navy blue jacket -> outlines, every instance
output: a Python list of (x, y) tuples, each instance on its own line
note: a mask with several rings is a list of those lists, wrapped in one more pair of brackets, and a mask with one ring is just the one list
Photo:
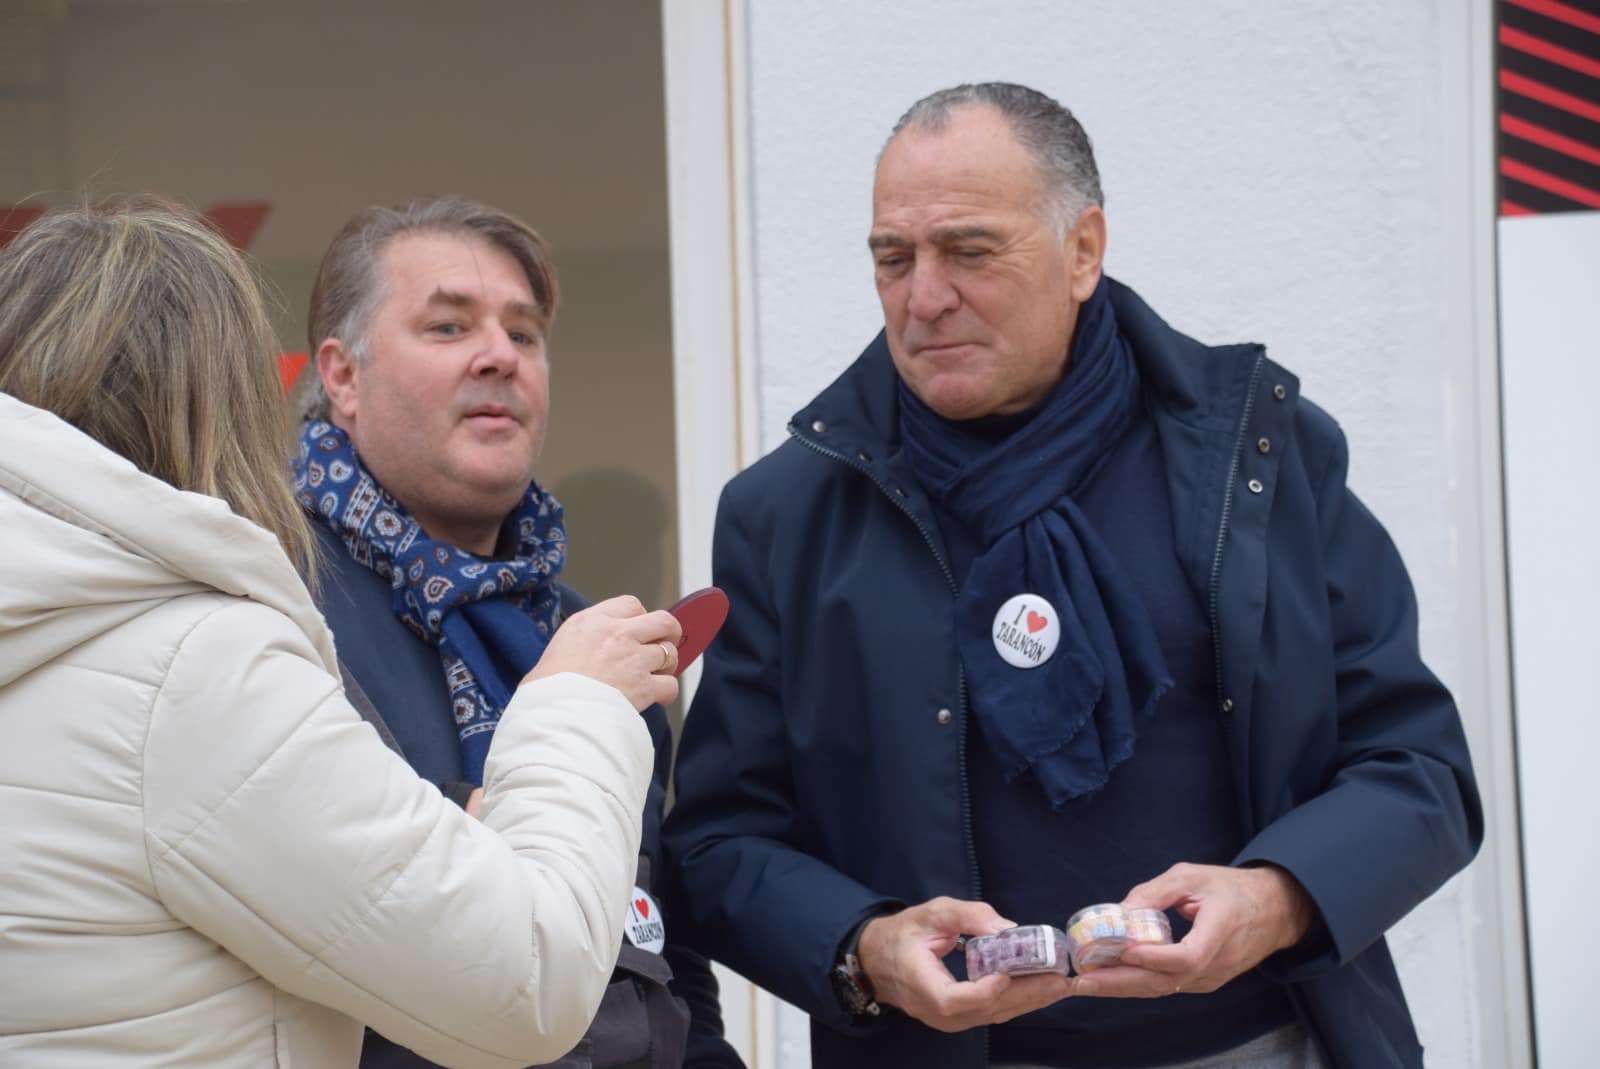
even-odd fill
[[(955, 586), (929, 502), (899, 451), (893, 366), (881, 334), (841, 377), (793, 418), (789, 441), (726, 486), (716, 525), (713, 578), (731, 597), (730, 620), (711, 650), (679, 750), (676, 805), (664, 831), (668, 861), (698, 947), (811, 1014), (814, 1064), (832, 1067), (982, 1066), (987, 1061), (984, 1029), (947, 1036), (892, 1010), (863, 1026), (839, 1009), (827, 973), (844, 936), (885, 903), (918, 903), (939, 895), (982, 899), (971, 829), (966, 766), (968, 707), (953, 635)], [(1299, 396), (1298, 381), (1253, 345), (1208, 348), (1172, 330), (1128, 288), (1111, 283), (1119, 325), (1133, 347), (1160, 440), (1181, 567), (1208, 611), (1218, 668), (1217, 718), (1226, 741), (1244, 847), (1235, 862), (1270, 861), (1295, 875), (1321, 914), (1308, 940), (1260, 966), (1289, 996), (1333, 1069), (1421, 1066), (1423, 1056), (1382, 934), (1474, 856), (1484, 829), (1464, 736), (1452, 698), (1418, 656), (1415, 596), (1388, 534), (1345, 485), (1347, 446), (1334, 420)]]
[[(391, 736), (391, 741), (417, 773), (463, 803), (467, 792), (451, 790), (463, 778), (459, 743), (438, 651), (415, 637), (392, 613), (390, 583), (352, 558), (339, 538), (321, 523), (313, 523), (321, 553), (321, 606), (335, 638), (342, 667), (354, 679)], [(593, 1026), (575, 1051), (555, 1064), (563, 1069), (616, 1066), (644, 1069), (678, 1069), (679, 1065), (743, 1067), (723, 1038), (715, 981), (704, 959), (683, 947), (675, 938), (675, 924), (667, 918), (668, 945), (661, 955), (623, 944), (616, 974)], [(671, 755), (671, 735), (665, 709), (653, 704), (643, 715), (655, 745), (655, 768), (644, 811), (637, 885), (660, 897), (660, 834)], [(362, 1052), (362, 1069), (411, 1069), (433, 1064), (369, 1030)], [(560, 619), (588, 606), (579, 595), (562, 585)], [(696, 1017), (691, 1039), (687, 1010), (673, 995), (693, 1003)], [(686, 1038), (691, 1052), (685, 1061)]]

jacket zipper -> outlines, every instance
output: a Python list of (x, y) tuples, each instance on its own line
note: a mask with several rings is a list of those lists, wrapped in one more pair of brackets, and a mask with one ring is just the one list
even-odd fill
[[(963, 838), (971, 884), (973, 901), (982, 901), (981, 879), (972, 826), (969, 777), (967, 762), (967, 731), (968, 725), (965, 671), (958, 658), (958, 717), (959, 777), (962, 799)], [(950, 568), (928, 528), (900, 497), (874, 473), (842, 453), (827, 448), (803, 436), (792, 422), (786, 427), (791, 438), (820, 455), (839, 461), (866, 476), (894, 506), (911, 520), (940, 567), (954, 596), (959, 596), (959, 587)], [(982, 1065), (988, 1066), (992, 1060), (990, 1028), (984, 1027), (983, 1032)]]
[(1257, 385), (1266, 359), (1259, 353), (1250, 377), (1246, 400), (1241, 416), (1229, 467), (1209, 582), (1209, 610), (1213, 647), (1218, 709), (1227, 712), (1222, 660), (1219, 612), (1220, 575), (1223, 551), (1229, 523), (1241, 458), (1255, 399)]
[[(787, 428), (791, 438), (820, 455), (836, 460), (864, 474), (893, 505), (910, 519), (939, 565), (953, 596), (959, 596), (959, 587), (950, 568), (928, 528), (901, 498), (873, 472), (844, 454), (830, 449), (802, 435), (794, 424), (790, 423)], [(959, 776), (962, 798), (964, 843), (970, 875), (973, 901), (982, 901), (981, 881), (973, 834), (967, 761), (967, 703), (964, 667), (958, 661)]]
[[(1230, 517), (1235, 485), (1261, 371), (1265, 362), (1265, 355), (1258, 355), (1252, 374), (1231, 460), (1209, 584), (1209, 602), (1215, 662), (1218, 707), (1225, 712), (1232, 712), (1225, 705), (1226, 699), (1222, 671), (1221, 643), (1218, 606), (1219, 600), (1221, 559)], [(1325, 1045), (1312, 1027), (1295, 985), (1289, 985), (1288, 996), (1300, 1020), (1311, 1036), (1324, 1063), (1329, 1063)]]

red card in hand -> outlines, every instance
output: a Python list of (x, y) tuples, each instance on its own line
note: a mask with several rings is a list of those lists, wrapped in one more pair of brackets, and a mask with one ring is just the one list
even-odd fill
[(680, 673), (696, 660), (710, 644), (724, 623), (729, 610), (729, 600), (723, 591), (716, 587), (708, 587), (687, 595), (668, 610), (680, 623), (683, 634), (678, 647), (677, 673)]

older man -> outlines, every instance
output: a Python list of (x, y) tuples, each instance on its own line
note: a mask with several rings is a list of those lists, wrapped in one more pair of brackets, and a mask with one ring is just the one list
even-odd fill
[[(309, 332), (319, 378), (310, 395), (295, 470), (300, 500), (316, 520), (324, 562), (321, 594), (354, 702), (419, 773), (475, 813), (489, 741), (515, 681), (532, 667), (560, 622), (585, 604), (557, 580), (566, 556), (562, 509), (532, 478), (544, 439), (549, 397), (547, 341), (558, 298), (554, 269), (541, 238), (521, 220), (487, 206), (452, 197), (361, 211), (337, 235), (323, 258), (311, 300)], [(647, 802), (636, 891), (616, 908), (629, 913), (617, 973), (588, 1036), (560, 1065), (675, 1068), (683, 1064), (689, 1012), (668, 990), (668, 952), (697, 1003), (699, 1064), (740, 1064), (721, 1039), (714, 984), (703, 960), (671, 947), (653, 887), (671, 741), (664, 711), (656, 705), (644, 713), (656, 744), (655, 781)], [(369, 1031), (361, 1063), (368, 1068), (431, 1064)], [(663, 642), (661, 672), (676, 669), (676, 649)], [(473, 969), (474, 947), (461, 947), (461, 969)]]
[[(1338, 427), (1258, 345), (1208, 347), (1174, 332), (1129, 289), (1102, 275), (1107, 233), (1097, 170), (1085, 131), (1057, 102), (1021, 86), (989, 84), (936, 92), (902, 117), (878, 162), (869, 240), (886, 329), (841, 377), (792, 419), (789, 442), (729, 483), (719, 509), (713, 570), (734, 605), (686, 723), (667, 844), (701, 947), (810, 1013), (816, 1066), (1420, 1066), (1422, 1054), (1382, 935), (1475, 853), (1483, 824), (1454, 702), (1418, 657), (1415, 603), (1402, 562), (1384, 530), (1345, 486), (1346, 446)], [(1058, 975), (961, 980), (957, 938), (1029, 923), (1064, 924), (1079, 906), (1116, 902), (1173, 911), (1178, 944), (1131, 949), (1121, 964), (1070, 981)]]

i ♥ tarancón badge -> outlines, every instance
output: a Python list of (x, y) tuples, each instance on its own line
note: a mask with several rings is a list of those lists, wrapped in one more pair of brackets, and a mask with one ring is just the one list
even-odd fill
[(1020, 669), (1035, 668), (1049, 660), (1058, 645), (1060, 634), (1058, 614), (1050, 603), (1036, 594), (1026, 593), (1011, 597), (1001, 606), (994, 618), (991, 635), (997, 653), (1007, 664)]
[(650, 894), (636, 885), (630, 898), (627, 917), (624, 928), (625, 935), (629, 942), (643, 950), (658, 954), (662, 952), (664, 945), (664, 925), (657, 902)]

